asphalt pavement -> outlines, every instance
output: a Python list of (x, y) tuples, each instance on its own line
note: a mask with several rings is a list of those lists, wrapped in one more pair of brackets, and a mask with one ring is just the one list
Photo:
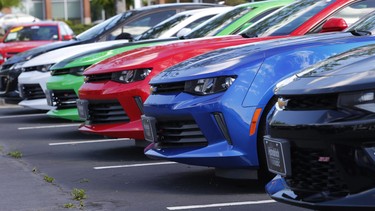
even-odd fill
[[(0, 104), (0, 210), (12, 211), (77, 210), (195, 210), (258, 210), (262, 211), (275, 210), (299, 211), (304, 209), (272, 201), (264, 191), (264, 185), (254, 180), (230, 180), (216, 177), (212, 168), (180, 164), (163, 160), (151, 160), (143, 154), (143, 148), (135, 146), (134, 141), (125, 139), (109, 139), (97, 135), (80, 133), (77, 128), (80, 123), (48, 117), (44, 111), (29, 109), (12, 105)], [(74, 199), (72, 193), (74, 189), (83, 191), (86, 198), (79, 200)], [(19, 154), (21, 158), (14, 158)]]

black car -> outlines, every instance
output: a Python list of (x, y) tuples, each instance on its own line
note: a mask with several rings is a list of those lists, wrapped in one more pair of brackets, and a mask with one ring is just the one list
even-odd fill
[(274, 112), (270, 114), (268, 132), (264, 142), (269, 171), (280, 174), (267, 184), (266, 189), (269, 195), (277, 201), (314, 209), (329, 209), (336, 208), (350, 210), (361, 208), (375, 210), (375, 50), (375, 44), (363, 47), (357, 48), (330, 58), (311, 67), (279, 83), (275, 91), (278, 98)]
[(145, 7), (128, 11), (117, 15), (81, 33), (74, 39), (70, 41), (54, 43), (41, 46), (15, 55), (6, 61), (2, 66), (0, 70), (0, 97), (4, 98), (8, 103), (17, 102), (20, 100), (17, 88), (17, 79), (21, 72), (19, 68), (22, 64), (24, 62), (34, 57), (49, 51), (65, 47), (81, 44), (104, 41), (119, 39), (130, 39), (135, 36), (140, 34), (164, 20), (180, 12), (188, 10), (212, 7), (223, 6), (218, 4), (196, 3), (180, 3), (178, 4), (164, 4)]

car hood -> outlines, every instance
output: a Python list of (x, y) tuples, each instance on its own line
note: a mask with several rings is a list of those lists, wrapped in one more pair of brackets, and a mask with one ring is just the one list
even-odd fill
[(127, 43), (127, 40), (119, 40), (115, 41), (110, 41), (94, 43), (85, 44), (77, 45), (61, 48), (47, 52), (31, 59), (24, 63), (22, 66), (24, 68), (35, 66), (50, 64), (53, 64), (58, 62), (69, 57), (88, 51), (104, 48), (114, 45), (118, 44)]
[(266, 56), (270, 56), (288, 50), (288, 51), (308, 45), (315, 45), (327, 43), (334, 39), (352, 37), (351, 33), (330, 33), (326, 34), (321, 34), (305, 36), (289, 37), (285, 39), (281, 39), (259, 42), (215, 50), (210, 52), (185, 61), (179, 64), (167, 69), (156, 76), (150, 81), (150, 84), (168, 83), (191, 80), (195, 80), (201, 78), (215, 77), (223, 75), (233, 75), (237, 71), (241, 70), (241, 68), (251, 65), (251, 63), (260, 58)]
[(275, 91), (279, 95), (304, 94), (315, 94), (330, 93), (352, 91), (370, 89), (374, 89), (375, 77), (375, 44), (362, 47), (356, 48), (329, 58), (306, 69), (295, 75), (280, 82)]
[[(193, 54), (195, 54), (189, 51), (195, 51), (196, 55), (205, 52), (213, 45), (223, 45), (223, 43), (234, 43), (244, 41), (242, 40), (246, 39), (239, 35), (229, 35), (231, 36), (226, 36), (203, 38), (199, 38), (191, 40), (181, 40), (170, 43), (151, 46), (144, 48), (140, 48), (133, 51), (127, 52), (122, 53), (102, 61), (92, 66), (85, 70), (85, 75), (97, 74), (120, 71), (133, 68), (145, 68), (151, 67), (154, 62), (159, 62), (169, 56), (171, 56), (168, 58), (180, 60), (179, 55), (184, 58), (183, 54), (188, 52)], [(259, 41), (265, 39), (272, 39), (270, 38), (254, 38), (254, 41)]]
[(51, 41), (30, 41), (28, 42), (14, 42), (4, 43), (0, 43), (0, 50), (4, 52), (20, 52), (28, 49), (33, 48), (53, 42)]
[(55, 42), (45, 45), (34, 48), (23, 52), (13, 56), (9, 59), (2, 65), (6, 66), (10, 66), (14, 64), (29, 60), (30, 59), (34, 57), (49, 51), (64, 47), (66, 47), (74, 45), (81, 44), (81, 42), (76, 40), (72, 40), (68, 41), (63, 41)]

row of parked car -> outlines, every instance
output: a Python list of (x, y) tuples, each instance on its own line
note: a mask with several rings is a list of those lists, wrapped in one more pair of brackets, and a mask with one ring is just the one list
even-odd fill
[[(3, 64), (0, 74), (0, 97), (27, 107), (49, 110), (47, 114), (53, 117), (83, 122), (79, 129), (83, 133), (93, 133), (116, 138), (129, 138), (141, 143), (149, 141), (144, 153), (151, 158), (165, 159), (186, 164), (215, 167), (219, 176), (235, 178), (257, 179), (267, 182), (266, 191), (274, 200), (315, 209), (321, 209), (329, 207), (352, 208), (375, 208), (374, 197), (375, 149), (372, 139), (375, 93), (372, 83), (375, 42), (375, 2), (371, 0), (271, 0), (230, 7), (205, 4), (177, 4), (153, 6), (120, 14), (80, 34), (75, 40), (42, 46), (13, 56)], [(212, 9), (200, 9), (206, 18), (196, 16), (195, 20), (206, 19), (194, 25), (187, 24), (175, 30), (164, 38), (162, 31), (171, 29), (199, 12), (183, 12), (135, 36), (125, 30), (128, 24), (132, 26), (144, 21), (136, 20), (136, 16), (143, 17), (145, 12), (167, 10), (195, 9), (199, 7), (216, 6)]]

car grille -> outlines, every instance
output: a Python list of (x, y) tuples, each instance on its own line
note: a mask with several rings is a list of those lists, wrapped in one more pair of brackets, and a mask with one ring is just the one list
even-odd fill
[[(341, 177), (340, 178), (340, 173), (335, 162), (334, 158), (327, 156), (327, 153), (322, 152), (322, 150), (309, 150), (298, 148), (292, 148), (292, 177), (287, 177), (286, 180), (291, 189), (297, 193), (301, 197), (307, 196), (315, 193), (319, 193), (324, 192), (328, 193), (332, 196), (346, 196), (349, 192), (348, 188)], [(323, 157), (329, 157), (329, 161), (320, 161), (318, 160)]]
[(110, 123), (123, 122), (129, 122), (130, 120), (123, 108), (119, 102), (115, 100), (108, 100), (104, 101), (89, 101), (88, 110), (89, 108), (89, 116), (88, 121), (92, 124)]
[(295, 96), (287, 97), (285, 98), (289, 100), (287, 105), (284, 110), (307, 110), (328, 109), (335, 109), (337, 106), (337, 95), (333, 94), (335, 95), (327, 95), (321, 96), (323, 95), (315, 96), (317, 95), (303, 96)]
[(52, 97), (53, 105), (58, 107), (57, 108), (57, 109), (61, 109), (76, 108), (76, 101), (78, 98), (77, 94), (73, 91), (75, 90), (56, 90), (52, 91)]
[(158, 131), (159, 142), (159, 146), (165, 147), (172, 146), (188, 146), (186, 145), (195, 146), (207, 146), (207, 141), (202, 132), (196, 123), (193, 119), (184, 119), (186, 120), (172, 121), (158, 121), (157, 127)]
[(45, 94), (42, 89), (40, 85), (38, 84), (23, 84), (21, 87), (20, 93), (21, 91), (22, 93), (23, 98), (30, 100), (35, 99), (41, 99), (46, 98)]
[(170, 83), (162, 84), (152, 85), (157, 89), (154, 89), (153, 94), (169, 93), (176, 92), (183, 92), (184, 90), (185, 82), (179, 82), (175, 83)]
[(65, 68), (67, 69), (60, 69), (52, 70), (51, 73), (52, 76), (58, 75), (62, 75), (69, 74), (70, 72), (70, 68)]
[(100, 81), (111, 80), (112, 76), (112, 74), (110, 73), (105, 73), (107, 74), (102, 74), (88, 75), (86, 76), (86, 80), (84, 81), (89, 82), (93, 82)]

